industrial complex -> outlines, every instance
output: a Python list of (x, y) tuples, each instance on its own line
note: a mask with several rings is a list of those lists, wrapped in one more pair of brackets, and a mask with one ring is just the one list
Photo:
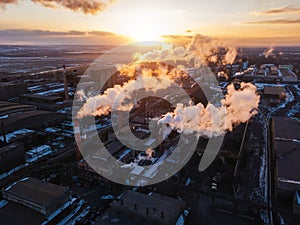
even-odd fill
[[(244, 50), (233, 64), (209, 66), (219, 82), (218, 88), (209, 84), (203, 79), (204, 87), (213, 90), (219, 95), (226, 95), (231, 84), (238, 91), (244, 81), (256, 86), (260, 101), (257, 112), (251, 119), (234, 126), (232, 130), (224, 133), (220, 150), (211, 164), (203, 171), (199, 171), (199, 163), (205, 156), (209, 138), (200, 136), (195, 139), (196, 150), (186, 159), (179, 160), (175, 157), (170, 157), (180, 140), (180, 131), (171, 130), (165, 138), (161, 133), (162, 143), (150, 150), (150, 146), (156, 141), (150, 139), (143, 147), (149, 151), (141, 152), (126, 146), (117, 136), (124, 135), (129, 131), (120, 129), (118, 134), (114, 130), (125, 118), (118, 118), (117, 122), (110, 113), (74, 120), (74, 109), (77, 113), (91, 95), (103, 95), (107, 89), (128, 82), (128, 78), (117, 71), (107, 82), (102, 90), (98, 90), (95, 82), (90, 82), (85, 72), (87, 66), (69, 67), (62, 64), (58, 69), (17, 75), (18, 79), (9, 79), (9, 76), (1, 76), (0, 91), (0, 182), (1, 189), (0, 210), (0, 224), (16, 225), (61, 224), (83, 225), (136, 224), (162, 225), (237, 224), (284, 224), (297, 225), (300, 220), (300, 96), (299, 67), (285, 62), (263, 62), (255, 61), (252, 56)], [(152, 97), (143, 99), (134, 103), (129, 116), (129, 125), (134, 138), (147, 139), (151, 133), (149, 127), (153, 118), (158, 118), (176, 108), (166, 100), (177, 98), (182, 100), (184, 96), (169, 87), (157, 92), (164, 94), (165, 98)], [(208, 100), (201, 89), (190, 77), (176, 77), (176, 81), (193, 100), (195, 104), (202, 103), (207, 106)], [(162, 161), (166, 161), (169, 168), (182, 164), (182, 169), (159, 183), (147, 185), (148, 181), (157, 175)], [(120, 168), (131, 176), (125, 178), (122, 184), (109, 180), (116, 168), (107, 166), (110, 159), (103, 157), (104, 148), (109, 153), (111, 158), (120, 162)], [(84, 158), (80, 149), (84, 147), (92, 150)], [(158, 65), (153, 62), (142, 66), (152, 68)], [(103, 149), (95, 144), (98, 138), (103, 144)], [(80, 85), (84, 94), (78, 92), (77, 85), (83, 80)], [(188, 68), (185, 73), (194, 73), (193, 68)], [(136, 180), (144, 182), (135, 185), (131, 185)]]

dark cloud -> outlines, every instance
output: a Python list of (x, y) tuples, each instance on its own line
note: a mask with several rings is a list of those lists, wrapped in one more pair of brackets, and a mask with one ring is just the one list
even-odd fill
[(86, 32), (72, 30), (72, 31), (63, 32), (57, 31), (39, 30), (34, 30), (16, 29), (11, 29), (7, 30), (0, 30), (0, 36), (4, 37), (7, 36), (20, 36), (18, 35), (25, 36), (81, 36), (86, 34)]
[(90, 35), (103, 36), (111, 35), (113, 35), (115, 34), (110, 32), (104, 31), (91, 31), (87, 33)]
[(287, 7), (275, 8), (265, 11), (258, 13), (260, 14), (300, 14), (300, 7), (290, 6), (285, 6)]
[[(42, 4), (43, 6), (53, 8), (62, 7), (73, 10), (74, 11), (80, 11), (86, 14), (90, 14), (94, 15), (101, 11), (103, 11), (107, 6), (113, 2), (115, 1), (113, 0), (31, 0), (32, 2)], [(4, 9), (7, 4), (16, 4), (20, 1), (16, 0), (0, 0), (0, 7)]]
[(94, 45), (101, 44), (119, 44), (126, 43), (130, 41), (128, 38), (112, 33), (105, 31), (95, 31), (87, 32), (74, 30), (68, 31), (59, 31), (37, 30), (13, 29), (6, 30), (0, 30), (0, 44), (63, 44), (96, 44)]
[(300, 19), (293, 20), (289, 19), (278, 19), (276, 20), (270, 20), (256, 21), (246, 22), (246, 24), (300, 24)]

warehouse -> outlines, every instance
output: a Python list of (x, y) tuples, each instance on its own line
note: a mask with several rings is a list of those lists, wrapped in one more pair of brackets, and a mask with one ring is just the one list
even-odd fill
[(272, 141), (273, 153), (275, 161), (275, 182), (277, 193), (277, 195), (287, 195), (289, 196), (294, 195), (295, 191), (300, 191), (300, 175), (298, 172), (300, 169), (299, 159), (300, 157), (300, 133), (295, 131), (300, 131), (300, 123), (297, 119), (282, 117), (272, 117)]
[(7, 187), (2, 190), (3, 198), (7, 200), (21, 204), (35, 210), (44, 215), (48, 216), (65, 204), (69, 199), (68, 188), (45, 182), (32, 178), (25, 178)]

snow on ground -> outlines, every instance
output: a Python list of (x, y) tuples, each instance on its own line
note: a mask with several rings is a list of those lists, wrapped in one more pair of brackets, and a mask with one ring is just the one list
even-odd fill
[(2, 208), (6, 206), (9, 202), (5, 200), (1, 200), (0, 203), (0, 208)]
[(45, 225), (49, 223), (52, 220), (64, 210), (70, 206), (77, 200), (76, 198), (72, 198), (72, 199), (65, 203), (61, 208), (57, 210), (53, 213), (42, 223), (41, 224), (41, 225)]
[(36, 147), (26, 152), (26, 162), (30, 163), (36, 161), (41, 158), (46, 156), (52, 153), (52, 150), (50, 146), (46, 145), (43, 145)]
[[(22, 136), (22, 135), (35, 133), (35, 131), (27, 129), (22, 129), (6, 134), (6, 138), (7, 142), (11, 142), (10, 141), (18, 136)], [(4, 140), (3, 136), (0, 136), (0, 140), (3, 141), (4, 141)]]

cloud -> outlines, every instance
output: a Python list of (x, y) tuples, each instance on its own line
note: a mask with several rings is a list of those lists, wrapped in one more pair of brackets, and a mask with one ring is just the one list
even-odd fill
[(193, 36), (191, 35), (179, 35), (173, 34), (171, 35), (163, 35), (162, 37), (166, 42), (179, 45), (184, 46), (185, 46), (192, 40)]
[(244, 24), (300, 24), (300, 19), (290, 20), (292, 19), (278, 19), (276, 20), (270, 20), (254, 21), (247, 22)]
[(275, 14), (300, 14), (300, 7), (290, 6), (285, 6), (287, 7), (275, 8), (265, 11), (257, 13), (260, 14), (265, 14), (269, 15), (270, 13), (270, 15)]
[(73, 30), (64, 32), (58, 31), (39, 30), (35, 30), (17, 29), (11, 29), (7, 30), (0, 30), (0, 36), (2, 37), (19, 36), (19, 35), (24, 36), (81, 36), (86, 34), (86, 32)]
[[(32, 2), (41, 4), (42, 5), (46, 7), (53, 8), (63, 7), (71, 10), (76, 12), (79, 11), (83, 12), (85, 14), (90, 14), (94, 15), (101, 11), (103, 11), (107, 6), (113, 2), (115, 1), (113, 0), (31, 0)], [(16, 4), (20, 1), (16, 0), (0, 0), (0, 7), (5, 10), (6, 5), (11, 4)]]
[(127, 43), (129, 40), (124, 37), (117, 34), (104, 31), (92, 31), (90, 32), (74, 30), (68, 31), (60, 31), (38, 30), (14, 29), (9, 29), (5, 30), (0, 30), (0, 44), (89, 44), (98, 44), (102, 43), (109, 44), (118, 44)]
[(89, 35), (104, 36), (111, 35), (115, 35), (113, 33), (105, 31), (92, 31), (88, 32)]
[(0, 8), (4, 9), (2, 10), (6, 9), (6, 5), (9, 4), (17, 4), (18, 2), (18, 0), (0, 0)]

